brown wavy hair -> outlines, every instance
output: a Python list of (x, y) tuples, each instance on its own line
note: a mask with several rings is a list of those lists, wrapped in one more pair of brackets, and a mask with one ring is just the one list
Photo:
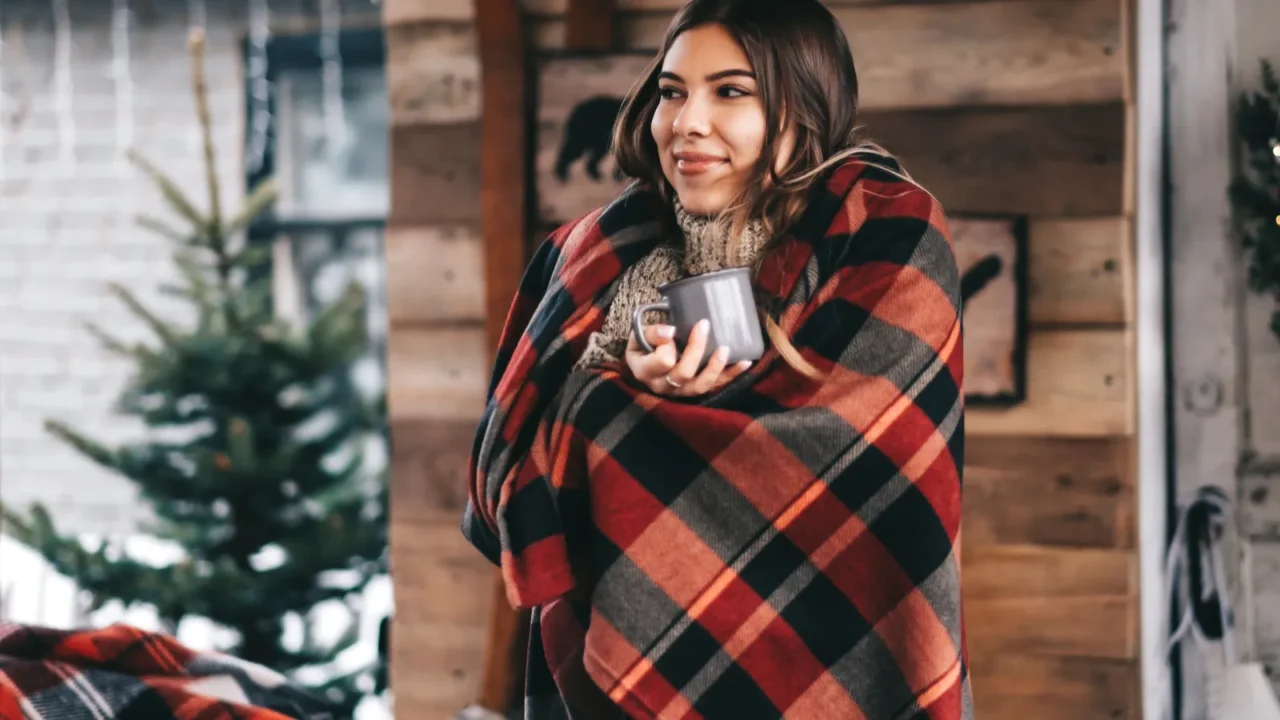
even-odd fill
[[(730, 243), (736, 243), (750, 219), (761, 218), (771, 246), (802, 215), (813, 187), (826, 171), (857, 154), (885, 154), (876, 145), (861, 140), (858, 122), (858, 82), (853, 56), (845, 35), (831, 12), (819, 0), (692, 0), (674, 15), (660, 50), (625, 99), (613, 131), (614, 152), (620, 169), (636, 183), (670, 198), (675, 192), (665, 177), (650, 126), (659, 101), (658, 75), (673, 43), (685, 31), (708, 25), (720, 25), (738, 42), (749, 60), (766, 118), (766, 133), (761, 155), (742, 193), (715, 220), (727, 226)], [(814, 378), (818, 372), (798, 353), (773, 318), (761, 312), (769, 338), (787, 363)], [(788, 130), (794, 132), (795, 146), (784, 168), (775, 167), (779, 144)]]

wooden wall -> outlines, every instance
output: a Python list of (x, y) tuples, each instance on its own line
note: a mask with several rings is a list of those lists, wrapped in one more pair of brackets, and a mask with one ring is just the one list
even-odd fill
[[(940, 0), (934, 3), (832, 2), (855, 50), (870, 134), (900, 156), (953, 214), (990, 212), (1030, 214), (1028, 400), (1012, 410), (973, 409), (969, 412), (963, 543), (963, 577), (975, 695), (982, 718), (1138, 718), (1137, 585), (1134, 521), (1131, 205), (1128, 188), (1130, 81), (1125, 0)], [(476, 697), (491, 597), (491, 571), (458, 533), (466, 459), (486, 380), (483, 273), (479, 237), (479, 80), (476, 42), (468, 0), (385, 1), (393, 121), (393, 200), (387, 242), (391, 322), (390, 371), (394, 453), (392, 540), (397, 613), (392, 671), (398, 717), (444, 718)], [(627, 47), (653, 48), (661, 36), (676, 0), (621, 0), (616, 34)], [(564, 44), (563, 0), (525, 0), (536, 47)]]

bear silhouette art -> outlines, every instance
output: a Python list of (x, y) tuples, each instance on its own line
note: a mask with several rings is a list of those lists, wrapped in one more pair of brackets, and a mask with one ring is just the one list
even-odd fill
[[(572, 109), (565, 124), (555, 167), (555, 174), (563, 182), (567, 181), (570, 168), (575, 162), (585, 157), (585, 165), (588, 176), (597, 181), (601, 181), (600, 163), (609, 153), (612, 143), (612, 129), (623, 102), (621, 97), (601, 95), (583, 100)], [(615, 168), (614, 180), (622, 180), (622, 172)]]
[(966, 302), (1000, 275), (1004, 264), (998, 255), (988, 255), (965, 272), (961, 280), (961, 296), (962, 302)]

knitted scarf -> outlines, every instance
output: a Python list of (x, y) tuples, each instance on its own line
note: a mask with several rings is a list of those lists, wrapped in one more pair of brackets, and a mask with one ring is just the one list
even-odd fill
[[(732, 267), (750, 266), (757, 259), (767, 239), (762, 221), (750, 221), (735, 246), (734, 257), (729, 257), (730, 243), (724, 228), (709, 217), (690, 213), (675, 199), (673, 203), (674, 214), (681, 233), (680, 243), (661, 243), (638, 261), (624, 270), (617, 283), (617, 289), (607, 311), (601, 330), (591, 333), (587, 348), (576, 363), (579, 368), (619, 361), (625, 352), (631, 329), (631, 314), (634, 308), (660, 300), (658, 287), (664, 283)], [(651, 313), (647, 320), (651, 322), (661, 322), (663, 318), (659, 313)]]
[(620, 277), (662, 242), (662, 200), (638, 190), (555, 231), (534, 256), (507, 318), (471, 460), (471, 485), (463, 534), (501, 569), (511, 605), (533, 610), (525, 683), (526, 719), (689, 718), (829, 718), (967, 720), (973, 717), (961, 613), (958, 547), (963, 456), (962, 347), (958, 272), (943, 211), (930, 194), (898, 178), (891, 159), (849, 160), (819, 183), (802, 218), (762, 257), (756, 294), (801, 355), (822, 373), (816, 380), (791, 368), (772, 347), (750, 371), (710, 396), (688, 399), (652, 395), (617, 366), (576, 367), (591, 334), (602, 328)]

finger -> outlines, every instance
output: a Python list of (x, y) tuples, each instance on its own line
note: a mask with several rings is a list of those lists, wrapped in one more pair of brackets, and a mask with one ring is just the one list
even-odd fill
[(717, 380), (717, 387), (731, 382), (744, 373), (752, 366), (753, 362), (749, 360), (743, 360), (725, 369), (725, 370)]
[(705, 351), (707, 336), (709, 329), (709, 322), (703, 319), (696, 324), (691, 332), (690, 337), (683, 354), (669, 373), (673, 380), (685, 385), (693, 381), (698, 373), (698, 367)]
[(676, 351), (673, 344), (669, 343), (656, 347), (654, 353), (645, 353), (641, 349), (638, 354), (630, 355), (630, 363), (635, 377), (642, 382), (647, 384), (660, 380), (676, 365)]
[[(675, 332), (674, 326), (666, 325), (648, 325), (643, 327), (644, 337), (647, 343), (656, 350), (659, 346), (673, 341)], [(628, 352), (645, 352), (633, 330), (628, 336)]]
[(730, 353), (730, 348), (721, 345), (712, 355), (706, 366), (688, 386), (692, 393), (699, 394), (709, 391), (715, 387), (724, 369)]

